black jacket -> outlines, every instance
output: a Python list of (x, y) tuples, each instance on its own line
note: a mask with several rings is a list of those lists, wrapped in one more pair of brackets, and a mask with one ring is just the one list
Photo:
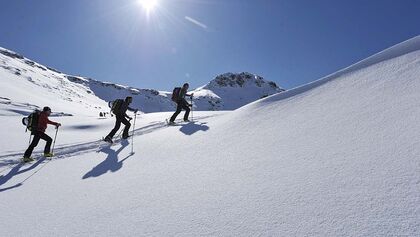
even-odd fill
[(180, 90), (177, 103), (182, 103), (180, 102), (187, 104), (187, 105), (189, 104), (185, 98), (187, 96), (192, 96), (188, 94), (187, 95), (187, 90), (185, 88), (181, 88), (181, 90)]
[(116, 116), (123, 116), (128, 118), (130, 117), (126, 114), (127, 110), (134, 112), (137, 110), (135, 109), (134, 109), (130, 107), (129, 108), (129, 104), (128, 102), (124, 100), (119, 109), (115, 113)]

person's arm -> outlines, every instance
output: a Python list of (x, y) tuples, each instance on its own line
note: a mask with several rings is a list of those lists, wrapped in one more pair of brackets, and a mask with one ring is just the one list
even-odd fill
[(185, 98), (186, 96), (190, 97), (194, 94), (189, 95), (191, 94), (187, 94), (187, 90), (183, 89), (180, 90), (180, 94), (179, 98), (181, 98), (183, 102), (189, 105), (189, 104)]
[(135, 108), (128, 107), (127, 109), (132, 112), (137, 113), (138, 111), (138, 109), (133, 109)]
[(61, 124), (50, 120), (46, 117), (47, 123), (48, 124), (53, 125), (57, 127), (61, 126)]
[[(190, 93), (192, 94), (186, 94), (184, 95), (191, 98), (192, 101), (192, 98), (194, 94), (195, 93)], [(185, 98), (184, 96), (184, 102), (191, 107), (192, 107), (192, 103), (191, 105)]]
[[(138, 111), (138, 109), (134, 109), (129, 107), (127, 108), (130, 112), (131, 110), (135, 115)], [(126, 114), (125, 113), (126, 118), (128, 118), (130, 120), (133, 118), (131, 117)]]

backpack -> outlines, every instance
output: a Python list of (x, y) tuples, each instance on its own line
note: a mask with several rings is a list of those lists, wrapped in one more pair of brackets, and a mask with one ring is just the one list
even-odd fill
[(24, 117), (22, 120), (22, 124), (26, 126), (26, 130), (28, 130), (32, 132), (33, 133), (37, 131), (39, 118), (40, 114), (40, 112), (39, 110), (35, 110), (35, 111), (28, 116), (29, 117)]
[(109, 107), (110, 107), (112, 112), (115, 114), (119, 113), (122, 105), (124, 101), (125, 100), (119, 99), (117, 99), (117, 100), (109, 102)]
[(181, 89), (180, 87), (175, 87), (177, 88), (174, 88), (172, 95), (172, 101), (177, 102), (178, 102), (179, 98), (179, 96)]

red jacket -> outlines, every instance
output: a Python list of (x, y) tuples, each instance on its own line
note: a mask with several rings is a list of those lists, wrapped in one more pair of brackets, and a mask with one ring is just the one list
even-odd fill
[(43, 132), (45, 132), (46, 129), (48, 124), (54, 125), (56, 126), (59, 124), (48, 119), (48, 116), (46, 112), (41, 112), (39, 116), (38, 125), (37, 130)]

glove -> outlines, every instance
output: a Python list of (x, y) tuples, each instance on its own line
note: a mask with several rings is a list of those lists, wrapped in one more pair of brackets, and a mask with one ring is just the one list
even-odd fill
[(61, 125), (62, 127), (61, 123), (59, 123), (56, 125), (56, 129), (58, 129)]
[(138, 111), (138, 109), (134, 110), (134, 111), (135, 115)]
[(133, 118), (132, 117), (128, 117), (128, 118), (130, 122)]
[(189, 104), (189, 107), (193, 107), (193, 105), (191, 104)]

